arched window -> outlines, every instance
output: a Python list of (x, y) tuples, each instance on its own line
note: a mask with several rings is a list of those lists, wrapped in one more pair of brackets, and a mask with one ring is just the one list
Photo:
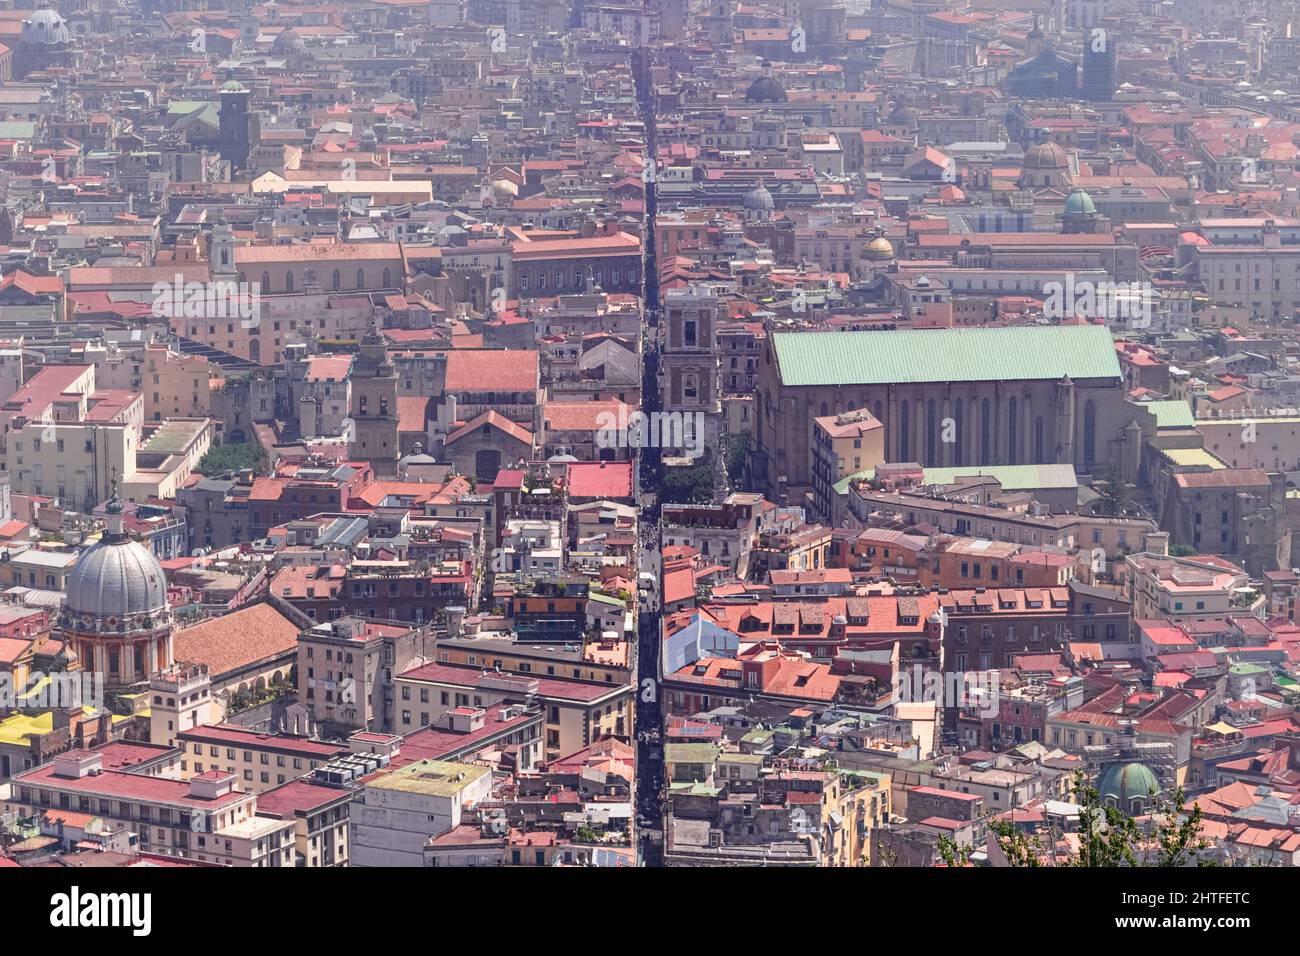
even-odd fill
[(900, 461), (907, 462), (910, 458), (910, 402), (904, 398), (900, 406), (900, 432), (899, 455)]
[(827, 417), (829, 414), (829, 407), (827, 402), (823, 401), (820, 406), (820, 417)]
[(264, 293), (271, 293), (271, 285), (269, 272), (263, 271), (259, 292)]
[(292, 293), (294, 290), (294, 279), (291, 271), (286, 273), (286, 291)]
[(335, 269), (332, 274), (332, 291), (338, 291), (341, 289), (341, 275), (339, 270)]
[(363, 289), (366, 284), (363, 269), (358, 269), (356, 273), (356, 289)]
[(390, 287), (391, 283), (391, 272), (389, 268), (385, 268), (383, 271), (383, 286), (386, 288)]
[(1046, 463), (1045, 448), (1045, 427), (1043, 418), (1040, 416), (1035, 419), (1034, 432), (1034, 454), (1033, 463), (1037, 464)]
[(991, 404), (989, 399), (985, 398), (981, 401), (980, 416), (980, 464), (990, 464), (992, 457), (992, 433)]
[(1008, 462), (1012, 464), (1019, 464), (1018, 457), (1019, 452), (1018, 445), (1019, 432), (1018, 411), (1018, 398), (1012, 397), (1008, 404)]
[(1090, 464), (1096, 461), (1095, 451), (1096, 439), (1096, 412), (1095, 403), (1089, 399), (1085, 404), (1084, 414), (1083, 459), (1084, 464)]

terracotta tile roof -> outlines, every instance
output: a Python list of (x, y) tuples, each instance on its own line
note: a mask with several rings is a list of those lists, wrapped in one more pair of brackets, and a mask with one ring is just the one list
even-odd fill
[(532, 445), (533, 435), (529, 430), (514, 422), (495, 410), (490, 410), (481, 414), (451, 433), (445, 440), (445, 444), (449, 445), (474, 432), (485, 425), (495, 428), (523, 443)]
[(597, 431), (603, 428), (623, 426), (628, 420), (629, 410), (626, 404), (617, 400), (602, 401), (547, 402), (544, 407), (544, 420), (549, 431)]
[(432, 399), (426, 396), (399, 396), (397, 399), (398, 425), (399, 432), (418, 432), (422, 433), (426, 431)]
[(1183, 473), (1173, 476), (1179, 487), (1190, 488), (1229, 487), (1247, 486), (1256, 487), (1267, 487), (1271, 482), (1263, 469), (1221, 469), (1203, 473)]
[(319, 566), (286, 566), (276, 573), (269, 586), (269, 593), (278, 597), (293, 599), (308, 599), (308, 586), (313, 590), (312, 599), (326, 599), (336, 597), (342, 586), (345, 570), (341, 565), (335, 565), (324, 570)]
[(532, 391), (538, 389), (539, 379), (538, 353), (534, 350), (497, 350), (457, 349), (447, 352), (446, 388), (450, 391), (482, 392), (489, 391)]
[(230, 613), (177, 631), (173, 637), (175, 660), (206, 664), (215, 683), (224, 675), (255, 663), (288, 653), (296, 649), (299, 628), (295, 623), (268, 603), (260, 603), (241, 608)]
[(353, 356), (349, 355), (320, 355), (309, 358), (309, 366), (306, 379), (312, 382), (343, 382), (348, 376), (351, 368)]

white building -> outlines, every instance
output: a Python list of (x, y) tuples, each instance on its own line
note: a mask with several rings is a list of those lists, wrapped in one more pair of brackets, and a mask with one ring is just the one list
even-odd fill
[(424, 844), (433, 836), (460, 825), (463, 810), (490, 797), (493, 775), (488, 767), (432, 760), (421, 760), (367, 782), (354, 800), (350, 815), (351, 865), (361, 867), (424, 866)]

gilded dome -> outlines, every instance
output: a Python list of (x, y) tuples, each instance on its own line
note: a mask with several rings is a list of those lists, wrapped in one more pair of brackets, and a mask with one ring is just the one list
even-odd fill
[(861, 259), (881, 261), (894, 258), (895, 253), (894, 248), (888, 239), (883, 236), (879, 236), (865, 245), (861, 254)]

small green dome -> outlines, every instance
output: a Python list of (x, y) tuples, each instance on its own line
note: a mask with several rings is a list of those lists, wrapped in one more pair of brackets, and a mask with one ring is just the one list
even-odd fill
[(1086, 191), (1076, 188), (1070, 194), (1067, 199), (1064, 210), (1066, 215), (1093, 215), (1097, 212), (1094, 202)]
[(1112, 798), (1123, 808), (1127, 808), (1131, 801), (1137, 799), (1146, 802), (1153, 793), (1160, 793), (1163, 789), (1155, 772), (1145, 764), (1138, 762), (1130, 762), (1121, 764), (1114, 764), (1107, 768), (1099, 780), (1097, 789), (1103, 801)]

